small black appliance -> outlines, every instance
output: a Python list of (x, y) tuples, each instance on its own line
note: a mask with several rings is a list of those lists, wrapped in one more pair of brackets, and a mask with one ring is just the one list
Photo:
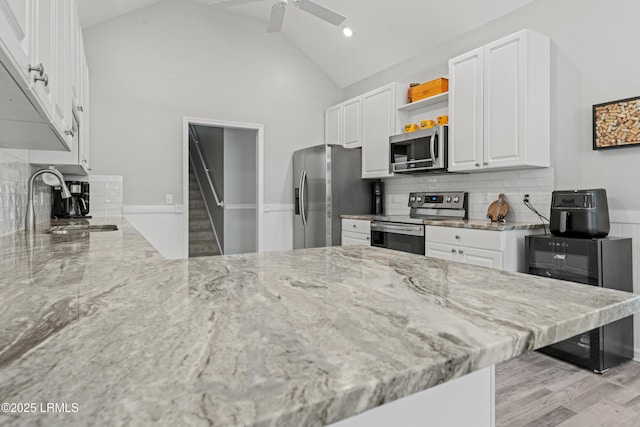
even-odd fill
[(65, 181), (66, 184), (71, 194), (70, 198), (64, 200), (61, 196), (61, 186), (56, 186), (52, 187), (53, 206), (52, 209), (52, 218), (68, 218), (87, 217), (89, 213), (90, 203), (89, 182), (73, 181)]
[(608, 236), (610, 226), (607, 198), (605, 189), (590, 189), (583, 190), (554, 191), (552, 195), (550, 225), (550, 230), (553, 235), (561, 237), (592, 238), (599, 238)]
[(372, 215), (382, 215), (384, 210), (383, 195), (384, 197), (384, 183), (379, 180), (372, 183)]

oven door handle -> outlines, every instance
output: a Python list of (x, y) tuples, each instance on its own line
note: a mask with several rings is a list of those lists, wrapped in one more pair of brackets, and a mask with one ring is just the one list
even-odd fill
[(381, 223), (371, 222), (371, 230), (395, 234), (417, 236), (424, 236), (424, 225), (411, 225), (395, 224)]

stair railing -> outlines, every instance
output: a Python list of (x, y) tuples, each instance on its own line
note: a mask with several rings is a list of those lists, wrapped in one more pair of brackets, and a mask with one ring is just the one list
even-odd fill
[[(203, 170), (207, 178), (210, 189), (214, 196), (217, 207), (223, 208), (223, 201), (219, 200), (212, 181), (210, 171), (199, 148), (199, 141), (194, 131), (190, 125), (189, 127), (190, 135), (189, 146), (190, 144), (189, 156), (190, 162), (195, 174), (199, 189), (202, 194), (203, 188), (203, 184), (199, 176), (199, 169)], [(216, 229), (214, 220), (207, 201), (207, 198), (203, 196), (204, 203), (208, 218), (212, 228), (218, 250), (221, 255), (224, 255)], [(197, 155), (198, 159), (194, 159), (194, 151)]]

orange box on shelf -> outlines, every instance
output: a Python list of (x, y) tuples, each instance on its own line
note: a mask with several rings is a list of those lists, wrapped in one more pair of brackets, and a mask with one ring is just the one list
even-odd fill
[(437, 119), (437, 124), (440, 126), (448, 124), (448, 115), (444, 115), (442, 116), (438, 116)]
[(413, 102), (436, 95), (443, 93), (448, 91), (448, 79), (444, 78), (440, 78), (415, 86), (410, 87), (408, 91), (408, 98), (409, 102)]

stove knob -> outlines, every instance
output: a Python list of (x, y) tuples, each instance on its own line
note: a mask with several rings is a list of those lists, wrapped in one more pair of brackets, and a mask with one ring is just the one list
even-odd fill
[(448, 203), (450, 203), (452, 199), (451, 196), (447, 196), (446, 201)]
[(455, 196), (453, 200), (454, 203), (458, 203), (460, 200), (461, 199), (457, 196)]
[(411, 196), (409, 200), (411, 202), (415, 202), (416, 199), (415, 196)]
[(420, 203), (422, 202), (422, 197), (420, 196), (417, 197), (417, 202)]

